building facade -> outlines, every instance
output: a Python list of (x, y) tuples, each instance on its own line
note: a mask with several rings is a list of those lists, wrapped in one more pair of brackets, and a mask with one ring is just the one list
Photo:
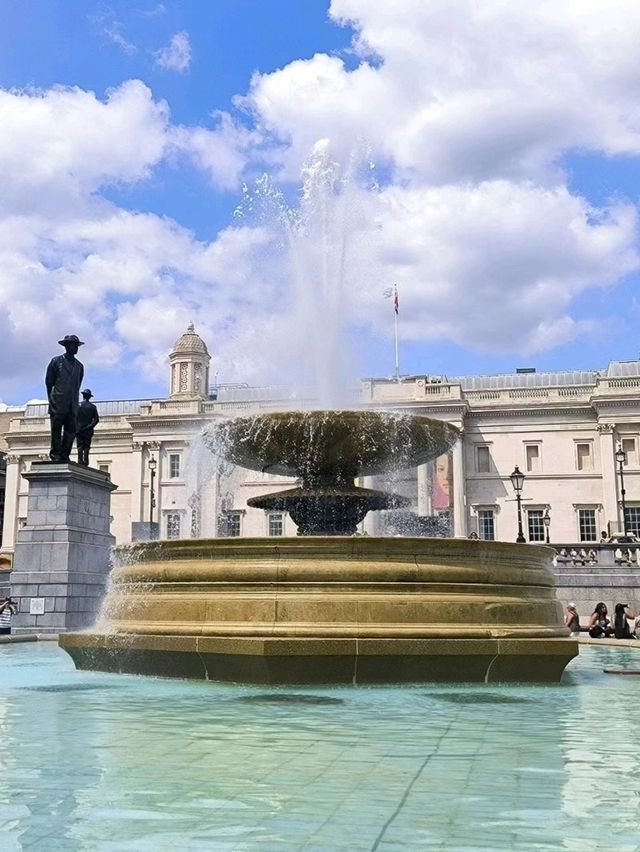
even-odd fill
[[(359, 390), (359, 406), (410, 412), (449, 421), (461, 429), (461, 440), (437, 462), (387, 478), (366, 477), (361, 484), (402, 492), (413, 500), (409, 512), (369, 513), (362, 532), (428, 534), (448, 530), (452, 535), (514, 541), (518, 530), (517, 506), (510, 476), (516, 464), (525, 476), (522, 494), (522, 524), (527, 541), (544, 541), (548, 531), (551, 543), (597, 543), (603, 530), (610, 534), (623, 531), (621, 477), (615, 454), (619, 447), (625, 452), (623, 473), (627, 530), (640, 536), (640, 361), (614, 361), (604, 370), (551, 372), (519, 371), (512, 374), (468, 377), (423, 376), (362, 380)], [(216, 419), (290, 408), (283, 388), (236, 385), (209, 388), (209, 349), (191, 325), (170, 352), (168, 394), (165, 399), (98, 401), (101, 420), (94, 437), (89, 464), (108, 472), (117, 487), (112, 496), (112, 531), (118, 543), (130, 541), (141, 523), (158, 522), (160, 537), (296, 535), (296, 527), (288, 516), (247, 507), (248, 498), (293, 485), (290, 479), (238, 469), (212, 458), (199, 436)], [(6, 447), (5, 503), (2, 551), (10, 557), (18, 528), (26, 521), (27, 484), (22, 475), (34, 460), (48, 457), (49, 422), (45, 405), (30, 405), (10, 418), (4, 436)]]

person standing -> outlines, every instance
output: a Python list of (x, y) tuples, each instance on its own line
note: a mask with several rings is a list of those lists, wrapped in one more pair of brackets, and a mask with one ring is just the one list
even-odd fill
[(11, 633), (12, 617), (18, 609), (10, 596), (0, 601), (0, 635), (10, 635)]
[(68, 462), (77, 428), (77, 416), (80, 388), (84, 374), (84, 366), (74, 357), (83, 343), (76, 335), (67, 335), (57, 342), (65, 348), (65, 354), (53, 357), (48, 366), (45, 379), (49, 403), (49, 412), (51, 428), (51, 439), (50, 458), (52, 462)]
[(82, 394), (83, 400), (78, 407), (77, 422), (77, 439), (78, 461), (79, 465), (89, 466), (89, 455), (94, 429), (100, 420), (96, 406), (90, 400), (93, 395), (91, 389), (83, 389)]

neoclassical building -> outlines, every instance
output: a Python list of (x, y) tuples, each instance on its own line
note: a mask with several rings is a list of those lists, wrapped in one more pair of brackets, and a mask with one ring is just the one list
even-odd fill
[[(453, 535), (514, 540), (518, 529), (517, 508), (510, 476), (516, 464), (525, 476), (522, 492), (522, 520), (526, 540), (544, 542), (547, 531), (552, 543), (597, 542), (603, 529), (612, 534), (622, 529), (621, 477), (614, 453), (622, 448), (627, 529), (640, 536), (640, 361), (612, 361), (605, 370), (538, 372), (529, 369), (503, 375), (456, 377), (418, 375), (400, 379), (369, 379), (361, 381), (359, 406), (411, 412), (449, 421), (461, 429), (461, 441), (437, 463), (398, 473), (392, 483), (367, 477), (362, 484), (397, 490), (413, 499), (410, 511), (369, 514), (362, 532), (428, 534), (449, 530)], [(96, 401), (101, 417), (91, 451), (91, 465), (108, 471), (117, 487), (112, 496), (112, 531), (119, 544), (144, 535), (149, 523), (158, 524), (160, 537), (294, 535), (297, 529), (289, 517), (247, 507), (250, 496), (291, 486), (291, 480), (214, 463), (198, 436), (215, 419), (290, 408), (284, 388), (235, 385), (211, 387), (209, 380), (210, 357), (206, 344), (191, 324), (169, 354), (168, 396), (162, 399)], [(50, 428), (45, 405), (29, 405), (9, 418), (4, 437), (7, 453), (2, 551), (11, 555), (17, 530), (26, 518), (27, 482), (20, 476), (34, 460), (47, 456)], [(551, 517), (545, 530), (544, 515)]]

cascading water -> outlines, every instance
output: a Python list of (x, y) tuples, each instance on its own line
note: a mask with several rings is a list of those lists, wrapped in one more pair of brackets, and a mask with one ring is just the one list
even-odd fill
[(371, 411), (335, 410), (287, 412), (242, 417), (216, 423), (204, 431), (203, 439), (216, 456), (228, 459), (242, 467), (299, 478), (301, 487), (250, 498), (247, 504), (253, 507), (288, 512), (297, 526), (300, 535), (353, 535), (368, 511), (406, 507), (411, 502), (401, 495), (357, 487), (353, 483), (358, 476), (409, 467), (429, 461), (447, 450), (458, 438), (458, 429), (448, 424), (413, 415)]

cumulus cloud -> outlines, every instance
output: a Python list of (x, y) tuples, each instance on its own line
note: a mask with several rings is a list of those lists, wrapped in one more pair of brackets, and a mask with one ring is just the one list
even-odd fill
[[(19, 92), (0, 91), (0, 168), (3, 174), (3, 191), (0, 195), (0, 331), (4, 346), (0, 374), (8, 393), (41, 369), (62, 329), (84, 335), (93, 342), (84, 360), (107, 367), (133, 361), (152, 379), (163, 377), (165, 352), (190, 318), (213, 334), (219, 334), (242, 287), (239, 274), (252, 282), (244, 289), (253, 293), (261, 278), (248, 270), (253, 245), (265, 239), (253, 228), (233, 229), (208, 242), (197, 241), (193, 234), (168, 218), (127, 210), (105, 200), (101, 190), (115, 184), (132, 184), (146, 180), (163, 158), (200, 157), (212, 183), (232, 188), (245, 163), (239, 153), (224, 154), (225, 139), (234, 133), (228, 121), (217, 130), (172, 126), (167, 105), (154, 99), (149, 89), (139, 81), (129, 81), (100, 99), (93, 93), (74, 88)], [(153, 315), (154, 321), (136, 323), (135, 334), (127, 318)], [(21, 344), (30, 339), (28, 353)]]
[(156, 65), (166, 70), (176, 71), (181, 73), (185, 71), (189, 68), (191, 61), (191, 45), (188, 33), (184, 30), (173, 35), (168, 45), (162, 48), (155, 53)]
[[(394, 281), (400, 287), (403, 336), (418, 341), (445, 339), (474, 350), (535, 352), (569, 342), (589, 328), (590, 316), (575, 317), (575, 300), (591, 288), (611, 286), (639, 267), (636, 205), (617, 198), (597, 208), (571, 190), (563, 165), (565, 154), (576, 150), (637, 157), (640, 153), (640, 42), (634, 37), (640, 23), (640, 7), (629, 0), (556, 4), (543, 0), (522, 4), (397, 0), (375, 5), (364, 0), (332, 0), (331, 16), (355, 28), (355, 63), (324, 54), (296, 60), (269, 74), (257, 73), (235, 103), (236, 113), (215, 112), (209, 126), (174, 125), (167, 105), (139, 81), (130, 80), (101, 97), (76, 87), (0, 93), (0, 331), (7, 354), (0, 364), (5, 396), (45, 361), (60, 329), (91, 336), (93, 357), (110, 366), (131, 363), (151, 378), (165, 379), (165, 354), (186, 323), (193, 319), (208, 341), (224, 380), (267, 381), (277, 377), (278, 365), (292, 361), (292, 348), (305, 337), (283, 233), (273, 216), (241, 218), (207, 242), (168, 218), (125, 209), (105, 199), (105, 187), (147, 181), (167, 159), (179, 170), (185, 157), (203, 172), (202, 192), (233, 191), (266, 160), (280, 180), (297, 182), (303, 165), (320, 137), (331, 139), (326, 156), (345, 165), (361, 139), (376, 162), (379, 186), (356, 181), (343, 255), (345, 291), (333, 306), (347, 326), (368, 328), (379, 340), (389, 334), (388, 307), (380, 293)], [(317, 196), (334, 239), (345, 208), (340, 199), (345, 175), (338, 170), (335, 182)], [(183, 72), (190, 63), (188, 34), (178, 33), (156, 59), (164, 67)], [(33, 341), (28, 358), (13, 356), (26, 336)]]
[(546, 0), (532, 0), (526, 4), (506, 4), (498, 0), (452, 4), (439, 0), (394, 0), (380, 5), (357, 0), (332, 0), (330, 11), (335, 20), (349, 23), (357, 29), (356, 47), (363, 60), (351, 71), (340, 58), (323, 54), (293, 62), (276, 72), (255, 75), (244, 104), (284, 145), (284, 163), (295, 172), (317, 138), (327, 136), (347, 151), (353, 139), (365, 135), (377, 156), (389, 160), (402, 178), (414, 177), (436, 183), (509, 177), (531, 179), (555, 178), (557, 157), (571, 147), (615, 153), (640, 153), (640, 115), (635, 107), (640, 90), (640, 43), (636, 36), (640, 26), (640, 6), (630, 0), (605, 3), (600, 0), (559, 4)]
[[(628, 0), (605, 4), (599, 0), (562, 4), (539, 0), (523, 5), (500, 2), (450, 4), (442, 0), (405, 0), (376, 5), (359, 0), (331, 0), (331, 17), (355, 28), (356, 67), (337, 56), (318, 54), (267, 74), (255, 73), (247, 94), (237, 103), (253, 115), (256, 127), (272, 140), (272, 152), (283, 180), (294, 179), (318, 137), (329, 136), (335, 158), (345, 162), (357, 139), (365, 139), (387, 182), (377, 203), (378, 245), (387, 247), (376, 272), (386, 281), (400, 280), (404, 294), (403, 334), (416, 340), (442, 338), (483, 350), (540, 350), (573, 340), (586, 326), (572, 317), (573, 299), (590, 287), (609, 285), (638, 268), (636, 207), (615, 200), (596, 210), (569, 190), (562, 159), (571, 151), (591, 151), (606, 155), (640, 155), (640, 114), (635, 106), (640, 92), (640, 7)], [(379, 311), (361, 284), (360, 310), (384, 333)]]

